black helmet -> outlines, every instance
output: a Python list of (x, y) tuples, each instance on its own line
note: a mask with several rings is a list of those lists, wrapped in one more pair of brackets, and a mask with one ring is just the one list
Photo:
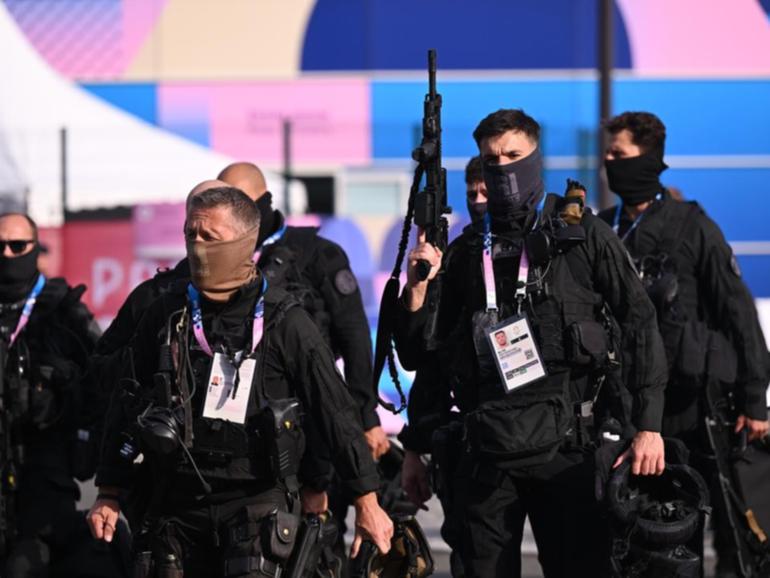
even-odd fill
[(391, 443), (388, 452), (381, 456), (378, 466), (381, 482), (379, 497), (380, 506), (390, 515), (415, 515), (419, 507), (410, 501), (402, 487), (401, 478), (401, 471), (404, 458), (404, 450), (395, 443)]
[(352, 578), (422, 578), (432, 575), (434, 568), (434, 562), (429, 545), (422, 529), (416, 519), (412, 516), (393, 516), (394, 528), (394, 534), (391, 540), (391, 550), (383, 556), (372, 542), (364, 542), (357, 557), (350, 560), (348, 575)]
[(608, 484), (606, 495), (609, 511), (617, 523), (626, 528), (632, 528), (631, 537), (634, 542), (652, 547), (676, 546), (686, 543), (695, 533), (707, 507), (709, 496), (706, 484), (700, 474), (690, 466), (667, 464), (661, 476), (635, 476), (631, 474), (630, 463), (626, 460), (613, 474)]

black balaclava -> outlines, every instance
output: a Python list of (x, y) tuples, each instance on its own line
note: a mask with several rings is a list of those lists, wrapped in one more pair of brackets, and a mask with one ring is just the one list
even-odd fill
[(652, 200), (664, 189), (659, 179), (660, 174), (668, 167), (663, 161), (662, 151), (656, 149), (635, 157), (617, 159), (604, 161), (607, 174), (609, 188), (620, 197), (625, 205), (635, 206)]
[(274, 233), (276, 217), (275, 212), (272, 206), (272, 193), (268, 191), (257, 199), (255, 203), (260, 214), (260, 225), (259, 236), (257, 240), (257, 247), (261, 246), (264, 240)]
[(37, 261), (40, 250), (37, 243), (31, 252), (17, 257), (7, 257), (0, 254), (0, 302), (14, 302), (25, 298), (31, 289), (38, 274)]
[(492, 220), (506, 223), (518, 218), (534, 209), (543, 197), (544, 187), (542, 179), (543, 161), (539, 146), (527, 158), (505, 165), (495, 165), (484, 163), (483, 168), (484, 178), (487, 189), (488, 204), (487, 209)]
[(466, 199), (467, 210), (472, 222), (477, 222), (483, 219), (487, 211), (488, 207), (488, 203), (473, 203), (468, 199)]

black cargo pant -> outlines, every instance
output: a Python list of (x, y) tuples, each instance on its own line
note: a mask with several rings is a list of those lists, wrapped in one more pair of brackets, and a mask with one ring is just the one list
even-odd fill
[(94, 541), (87, 527), (84, 514), (76, 510), (78, 492), (68, 471), (37, 468), (25, 470), (20, 478), (20, 490), (15, 496), (15, 518), (12, 522), (18, 534), (9, 545), (8, 554), (0, 564), (0, 576), (18, 578), (123, 578), (128, 560), (128, 538), (126, 529), (122, 526), (114, 542), (110, 545)]
[(576, 448), (571, 450), (560, 450), (548, 464), (523, 470), (503, 470), (493, 465), (476, 462), (470, 459), (461, 464), (459, 485), (463, 496), (461, 503), (465, 521), (461, 551), (466, 577), (485, 578), (519, 576), (521, 572), (520, 549), (525, 515), (529, 517), (537, 545), (539, 560), (546, 578), (588, 576), (595, 578), (609, 576), (609, 533), (606, 521), (595, 498), (593, 452)]
[(229, 577), (252, 578), (275, 577), (281, 574), (293, 548), (299, 524), (299, 502), (282, 487), (275, 487), (252, 495), (230, 498), (224, 492), (200, 499), (172, 495), (160, 506), (147, 514), (141, 533), (134, 541), (134, 578), (190, 578)]

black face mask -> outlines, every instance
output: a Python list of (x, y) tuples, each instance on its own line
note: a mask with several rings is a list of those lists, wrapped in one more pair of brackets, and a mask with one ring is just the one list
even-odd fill
[(632, 206), (651, 201), (664, 189), (658, 178), (662, 172), (669, 167), (662, 161), (662, 153), (656, 150), (634, 157), (604, 161), (609, 188), (621, 198), (624, 204)]
[(37, 260), (39, 253), (39, 246), (36, 245), (30, 253), (17, 257), (12, 257), (0, 256), (0, 301), (7, 302), (13, 302), (18, 301), (26, 297), (29, 292), (38, 273), (37, 264)]
[(470, 217), (472, 222), (476, 222), (482, 220), (487, 211), (488, 203), (471, 203), (470, 200), (466, 200), (467, 207), (468, 213)]
[(275, 212), (272, 206), (272, 194), (268, 191), (261, 196), (255, 203), (260, 213), (260, 226), (259, 235), (257, 241), (257, 246), (261, 246), (264, 240), (274, 233), (273, 229), (275, 226)]
[(488, 210), (491, 218), (496, 221), (507, 222), (533, 210), (543, 197), (544, 187), (542, 176), (543, 162), (540, 149), (536, 148), (529, 156), (519, 161), (505, 165), (498, 165), (484, 164), (483, 169), (485, 183), (487, 188)]

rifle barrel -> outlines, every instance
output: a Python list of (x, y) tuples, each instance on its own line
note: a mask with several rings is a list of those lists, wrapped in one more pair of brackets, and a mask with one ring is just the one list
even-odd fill
[(436, 96), (436, 72), (437, 68), (436, 63), (436, 49), (430, 49), (428, 53), (429, 86), (429, 97), (433, 100)]

